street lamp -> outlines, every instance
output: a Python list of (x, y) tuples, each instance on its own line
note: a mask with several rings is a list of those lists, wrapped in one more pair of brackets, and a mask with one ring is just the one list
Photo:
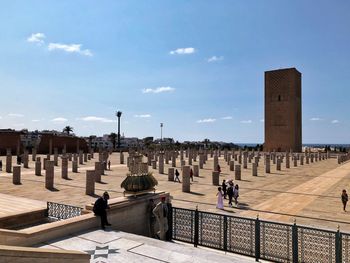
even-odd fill
[(118, 127), (117, 142), (117, 146), (119, 150), (120, 147), (120, 118), (122, 114), (122, 113), (121, 111), (117, 111), (116, 114), (116, 115), (118, 119)]
[(162, 140), (162, 133), (163, 123), (160, 123), (161, 133), (161, 142)]

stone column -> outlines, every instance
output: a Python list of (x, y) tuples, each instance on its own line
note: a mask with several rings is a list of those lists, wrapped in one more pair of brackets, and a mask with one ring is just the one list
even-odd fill
[(254, 163), (252, 163), (252, 176), (257, 176), (257, 165)]
[(13, 184), (17, 185), (21, 184), (21, 166), (13, 166)]
[(83, 163), (83, 151), (79, 151), (79, 164), (82, 165)]
[(213, 169), (215, 171), (217, 171), (217, 167), (219, 162), (218, 160), (218, 156), (216, 155), (214, 156)]
[(23, 157), (23, 164), (24, 168), (29, 168), (29, 154), (27, 150), (24, 150)]
[(237, 165), (235, 165), (235, 180), (241, 180), (241, 165), (239, 164)]
[(293, 161), (294, 167), (297, 167), (297, 157), (295, 156), (293, 156)]
[(247, 169), (247, 152), (244, 152), (243, 155), (243, 168), (246, 169)]
[(54, 148), (54, 165), (57, 166), (58, 166), (58, 149), (56, 148)]
[(172, 154), (172, 167), (176, 167), (176, 155), (174, 151)]
[(300, 156), (300, 165), (304, 165), (304, 156), (302, 156), (304, 155)]
[(68, 158), (66, 156), (62, 156), (62, 160), (61, 173), (61, 177), (64, 179), (68, 179)]
[(168, 168), (168, 181), (174, 181), (174, 168)]
[(68, 160), (71, 161), (72, 161), (72, 154), (70, 152), (68, 155)]
[(218, 186), (220, 185), (219, 172), (217, 171), (212, 171), (212, 183), (214, 186)]
[(204, 155), (201, 153), (200, 152), (199, 159), (199, 169), (203, 169), (204, 159)]
[(11, 149), (7, 149), (6, 162), (6, 171), (7, 173), (11, 173), (12, 169), (12, 156)]
[(122, 152), (120, 152), (120, 164), (124, 164), (124, 153)]
[(230, 171), (234, 171), (234, 168), (235, 162), (236, 161), (232, 160), (230, 162)]
[(161, 153), (159, 155), (159, 174), (164, 174), (164, 155), (165, 154)]
[(33, 162), (36, 161), (37, 150), (34, 146), (34, 148), (32, 148), (32, 160)]
[(193, 165), (193, 176), (195, 177), (199, 177), (199, 166), (197, 165)]
[(182, 170), (182, 191), (184, 192), (188, 192), (189, 194), (190, 190), (190, 166), (184, 166)]
[(41, 176), (41, 161), (40, 157), (38, 157), (36, 158), (35, 167), (35, 175), (37, 176)]
[(72, 172), (77, 173), (78, 173), (78, 162), (74, 160), (72, 162)]
[(307, 153), (306, 158), (306, 164), (309, 164), (309, 155)]
[(311, 159), (311, 163), (315, 162), (314, 161), (314, 156), (315, 155), (311, 154), (311, 158), (309, 159)]
[(265, 166), (265, 173), (270, 173), (270, 155), (266, 155)]
[(54, 188), (54, 161), (51, 161), (47, 160), (45, 166), (46, 166), (45, 183), (45, 188), (51, 190)]
[(48, 159), (47, 158), (43, 158), (43, 169), (46, 170), (46, 162)]
[(281, 160), (278, 156), (276, 163), (276, 169), (277, 171), (281, 171)]
[(286, 168), (290, 168), (290, 158), (288, 154), (286, 156)]
[(189, 165), (192, 165), (192, 161), (193, 157), (192, 151), (190, 149), (188, 160)]
[(86, 195), (94, 195), (95, 193), (95, 170), (87, 170), (86, 173)]
[(88, 154), (85, 152), (83, 153), (84, 157), (84, 162), (87, 162), (88, 160)]
[(157, 161), (156, 160), (152, 160), (152, 169), (157, 169)]
[(101, 178), (102, 172), (101, 170), (104, 168), (102, 166), (104, 165), (100, 162), (95, 162), (95, 167), (94, 174), (95, 182), (101, 182)]
[(241, 164), (242, 164), (242, 157), (241, 152), (238, 156), (238, 163)]
[(231, 158), (231, 154), (229, 153), (227, 153), (227, 161), (226, 159), (228, 166), (230, 164)]
[(254, 162), (258, 168), (259, 165), (259, 157), (254, 157)]

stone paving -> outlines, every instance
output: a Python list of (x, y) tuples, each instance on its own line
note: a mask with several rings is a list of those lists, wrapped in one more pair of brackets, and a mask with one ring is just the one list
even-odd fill
[[(350, 162), (338, 166), (336, 159), (330, 159), (288, 169), (282, 163), (282, 171), (277, 171), (275, 165), (271, 164), (271, 174), (265, 174), (264, 166), (259, 164), (257, 177), (252, 176), (251, 163), (248, 164), (248, 169), (242, 169), (242, 180), (236, 181), (240, 186), (239, 207), (229, 208), (226, 201), (224, 211), (215, 209), (217, 186), (212, 186), (212, 180), (211, 176), (213, 164), (213, 159), (209, 158), (203, 169), (199, 170), (200, 176), (195, 178), (191, 186), (191, 193), (182, 193), (182, 184), (168, 181), (167, 170), (171, 166), (165, 163), (164, 174), (160, 174), (150, 166), (149, 170), (153, 172), (159, 183), (156, 189), (170, 192), (173, 197), (172, 203), (176, 206), (194, 209), (198, 206), (199, 210), (251, 217), (255, 218), (258, 214), (261, 219), (292, 223), (295, 218), (298, 224), (310, 225), (335, 230), (339, 224), (341, 230), (350, 232), (349, 213), (342, 211), (340, 196), (342, 188), (349, 190), (350, 168)], [(61, 179), (61, 164), (55, 168), (55, 176), (54, 189), (50, 190), (45, 189), (45, 176), (34, 176), (34, 163), (30, 161), (28, 169), (22, 167), (21, 185), (13, 185), (12, 180), (12, 174), (0, 172), (0, 192), (11, 195), (43, 201), (50, 201), (80, 206), (93, 202), (96, 197), (85, 195), (85, 184), (86, 170), (94, 169), (94, 163), (98, 158), (79, 166), (79, 173), (71, 173), (71, 161), (69, 167), (68, 179)], [(105, 191), (109, 191), (112, 198), (122, 196), (124, 191), (119, 187), (127, 172), (127, 166), (119, 164), (119, 154), (114, 152), (111, 156), (111, 171), (106, 171), (106, 175), (102, 175), (102, 183), (96, 183), (96, 194), (100, 195)], [(219, 180), (234, 178), (234, 172), (230, 171), (222, 156), (219, 160), (222, 170)], [(177, 169), (181, 172), (179, 158), (177, 164)], [(5, 157), (0, 157), (5, 165)]]
[(230, 253), (226, 253), (219, 251), (201, 248), (185, 244), (173, 242), (165, 242), (158, 240), (145, 237), (117, 231), (110, 231), (94, 230), (96, 231), (86, 232), (69, 236), (62, 239), (49, 241), (45, 243), (39, 244), (35, 247), (55, 249), (64, 249), (83, 251), (91, 255), (90, 263), (109, 263), (126, 262), (130, 263), (135, 262), (151, 263), (156, 262), (172, 262), (177, 263), (184, 262), (209, 263), (213, 262), (230, 263), (244, 263), (255, 262), (255, 259)]

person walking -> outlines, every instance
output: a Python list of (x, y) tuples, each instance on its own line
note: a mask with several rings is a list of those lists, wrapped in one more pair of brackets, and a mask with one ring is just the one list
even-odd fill
[(179, 181), (177, 182), (181, 183), (179, 177), (179, 173), (177, 169), (175, 171), (175, 178), (174, 182)]
[(110, 170), (111, 165), (111, 161), (109, 159), (108, 164), (108, 170)]
[(345, 189), (343, 189), (342, 192), (341, 198), (343, 205), (343, 211), (346, 212), (346, 207), (348, 200), (348, 195)]
[(191, 167), (190, 172), (190, 176), (192, 183), (193, 181), (193, 171)]
[(233, 197), (235, 201), (235, 204), (237, 207), (238, 203), (239, 191), (239, 187), (237, 183), (234, 187), (233, 193)]
[(217, 170), (219, 173), (220, 175), (221, 171), (221, 168), (219, 164), (217, 166)]
[(93, 209), (93, 211), (96, 216), (100, 216), (101, 220), (101, 227), (104, 231), (105, 227), (106, 226), (110, 226), (112, 225), (109, 223), (107, 218), (107, 214), (106, 210), (110, 208), (108, 204), (109, 196), (108, 192), (104, 192), (102, 197), (99, 197), (94, 204)]
[(224, 209), (223, 199), (223, 195), (221, 189), (221, 187), (218, 187), (218, 190), (217, 195), (216, 193), (218, 200), (217, 198), (217, 203), (216, 207), (219, 209), (223, 209), (222, 210)]
[(227, 193), (229, 202), (228, 203), (229, 207), (232, 207), (232, 202), (234, 190), (233, 187), (234, 187), (232, 181), (231, 183), (230, 181), (229, 186), (227, 189)]
[(2, 165), (3, 167), (2, 161), (1, 159), (0, 162), (0, 171), (2, 171)]
[(224, 179), (222, 183), (222, 187), (223, 195), (224, 199), (226, 199), (227, 193), (227, 185), (225, 179)]

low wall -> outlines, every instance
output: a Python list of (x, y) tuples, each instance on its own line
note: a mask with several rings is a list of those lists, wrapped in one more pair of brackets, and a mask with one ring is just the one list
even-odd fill
[(53, 249), (29, 248), (25, 247), (11, 246), (4, 246), (0, 245), (0, 262), (23, 263), (59, 263), (63, 262), (78, 263), (90, 263), (90, 256), (89, 254), (77, 251)]
[[(68, 219), (40, 225), (20, 230), (14, 230), (0, 229), (0, 244), (7, 245), (13, 245), (30, 246), (50, 240), (63, 237), (69, 234), (81, 232), (86, 230), (100, 227), (100, 218), (96, 217), (92, 212), (80, 216)], [(159, 202), (161, 196), (165, 196), (169, 197), (169, 194), (164, 192), (157, 192), (154, 194), (148, 194), (137, 197), (122, 197), (109, 200), (109, 203), (111, 208), (108, 212), (108, 219), (112, 225), (112, 229), (140, 235), (149, 236), (149, 218), (150, 216), (148, 211), (149, 199), (154, 199), (155, 203)], [(91, 210), (92, 206), (90, 204), (86, 206), (87, 210)]]

